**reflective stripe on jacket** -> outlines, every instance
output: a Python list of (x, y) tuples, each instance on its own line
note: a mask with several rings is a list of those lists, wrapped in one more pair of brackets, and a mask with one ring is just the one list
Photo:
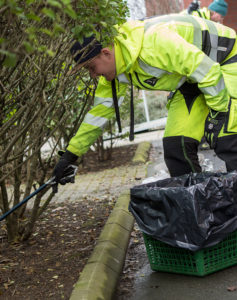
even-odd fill
[(193, 11), (191, 14), (194, 16), (196, 16), (206, 19), (210, 20), (210, 10), (207, 9), (209, 8), (204, 7), (197, 10), (198, 11)]
[[(161, 90), (172, 91), (177, 89), (186, 81), (193, 83), (198, 83), (198, 88), (203, 92), (207, 105), (211, 108), (218, 111), (227, 111), (229, 98), (228, 85), (224, 80), (220, 64), (233, 56), (233, 46), (236, 41), (236, 34), (234, 30), (217, 23), (197, 17), (187, 15), (175, 14), (152, 18), (141, 21), (131, 21), (124, 24), (119, 28), (119, 32), (124, 33), (118, 35), (115, 39), (114, 48), (115, 46), (116, 68), (117, 77), (116, 84), (117, 94), (120, 105), (122, 103), (126, 88), (129, 83), (129, 73), (134, 86), (146, 90)], [(105, 78), (101, 77), (99, 81), (95, 96), (95, 105), (86, 116), (84, 121), (76, 134), (71, 140), (67, 149), (75, 154), (79, 156), (87, 152), (89, 148), (101, 134), (104, 127), (108, 120), (114, 116), (114, 112), (111, 85)], [(237, 91), (235, 87), (236, 95)]]

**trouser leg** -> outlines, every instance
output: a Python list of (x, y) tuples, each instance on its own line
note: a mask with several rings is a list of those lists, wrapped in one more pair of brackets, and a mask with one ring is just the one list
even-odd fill
[[(198, 159), (197, 150), (198, 152), (198, 145), (204, 134), (204, 124), (208, 113), (208, 109), (205, 103), (203, 95), (201, 95), (195, 98), (184, 98), (183, 94), (178, 90), (168, 104), (168, 115), (163, 142), (164, 150), (164, 157), (166, 164), (171, 176), (177, 176), (192, 172), (201, 172), (201, 168)], [(187, 106), (187, 100), (193, 100), (188, 102)]]
[(232, 134), (234, 135), (221, 136), (223, 137), (218, 138), (217, 145), (215, 149), (215, 151), (218, 157), (224, 161), (225, 161), (226, 167), (226, 168), (228, 172), (236, 170), (237, 172), (237, 134)]
[(174, 137), (167, 137), (163, 139), (164, 155), (165, 162), (170, 173), (171, 177), (179, 176), (191, 172), (195, 173), (197, 172), (201, 172), (201, 168), (199, 162), (197, 153), (199, 141), (187, 137), (181, 136), (176, 136)]

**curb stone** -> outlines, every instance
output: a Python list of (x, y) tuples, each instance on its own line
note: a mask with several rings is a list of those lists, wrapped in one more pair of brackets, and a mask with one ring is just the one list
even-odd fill
[(147, 161), (151, 144), (150, 142), (141, 142), (138, 146), (135, 152), (135, 154), (132, 160), (133, 165), (134, 164), (145, 163)]
[[(122, 271), (125, 259), (130, 237), (134, 224), (134, 219), (132, 215), (128, 210), (128, 207), (130, 199), (130, 191), (128, 190), (120, 195), (100, 235), (96, 245), (83, 270), (80, 275), (79, 279), (75, 285), (71, 295), (70, 300), (111, 300), (117, 285), (118, 280)], [(132, 163), (145, 163), (148, 157), (150, 146), (151, 148), (151, 143), (147, 142), (143, 142), (138, 145)]]

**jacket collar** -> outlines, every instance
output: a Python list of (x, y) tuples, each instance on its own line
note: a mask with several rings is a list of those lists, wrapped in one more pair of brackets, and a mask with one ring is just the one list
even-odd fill
[(118, 76), (120, 74), (124, 73), (126, 71), (126, 67), (124, 59), (122, 53), (121, 49), (118, 43), (116, 43), (115, 46), (115, 52), (116, 68), (116, 75)]

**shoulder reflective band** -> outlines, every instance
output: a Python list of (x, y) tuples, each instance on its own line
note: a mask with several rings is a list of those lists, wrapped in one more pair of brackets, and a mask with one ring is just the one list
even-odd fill
[(165, 74), (171, 74), (171, 73), (166, 71), (149, 65), (145, 63), (139, 58), (138, 57), (138, 61), (139, 65), (144, 72), (145, 70), (145, 72), (158, 78)]

